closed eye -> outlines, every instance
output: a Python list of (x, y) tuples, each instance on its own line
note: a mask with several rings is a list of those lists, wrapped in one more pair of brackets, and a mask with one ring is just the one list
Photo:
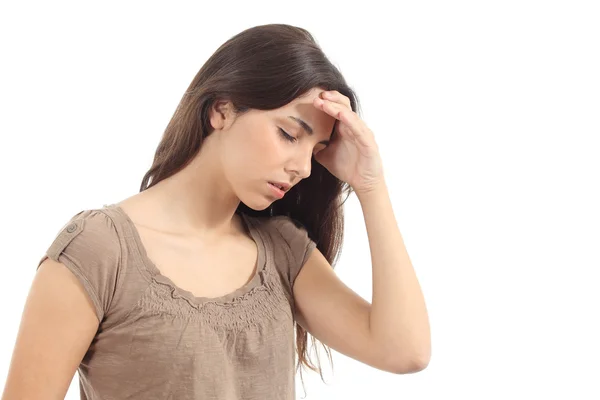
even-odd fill
[(297, 139), (294, 137), (288, 134), (287, 132), (280, 128), (278, 128), (279, 131), (282, 137), (286, 140), (290, 142), (295, 142)]

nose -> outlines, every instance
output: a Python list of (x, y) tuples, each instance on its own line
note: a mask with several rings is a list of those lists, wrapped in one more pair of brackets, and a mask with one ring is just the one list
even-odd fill
[(308, 156), (304, 153), (299, 155), (291, 166), (291, 170), (297, 175), (299, 179), (304, 179), (309, 177), (311, 173), (312, 156), (312, 152), (308, 152)]

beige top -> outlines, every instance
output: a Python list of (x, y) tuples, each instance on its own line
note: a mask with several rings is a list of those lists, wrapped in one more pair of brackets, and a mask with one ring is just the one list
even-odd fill
[(111, 204), (100, 209), (84, 210), (72, 217), (58, 234), (39, 264), (48, 257), (65, 265), (80, 281), (93, 302), (100, 326), (78, 369), (81, 398), (86, 400), (133, 399), (154, 400), (183, 399), (295, 399), (295, 338), (292, 287), (298, 272), (316, 245), (302, 228), (298, 228), (289, 217), (254, 217), (242, 214), (244, 224), (258, 247), (258, 264), (255, 275), (246, 285), (229, 294), (215, 298), (195, 297), (192, 293), (177, 286), (159, 271), (148, 257), (137, 230), (131, 219), (117, 204)]

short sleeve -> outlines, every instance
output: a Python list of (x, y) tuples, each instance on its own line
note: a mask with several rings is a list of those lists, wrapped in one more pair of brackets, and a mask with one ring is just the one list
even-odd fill
[(284, 216), (277, 216), (275, 225), (277, 230), (284, 240), (290, 256), (290, 262), (288, 274), (290, 289), (293, 288), (294, 283), (297, 276), (309, 257), (312, 251), (316, 248), (316, 244), (309, 236), (307, 230), (298, 223), (294, 222), (291, 218)]
[(121, 249), (118, 235), (113, 222), (106, 214), (97, 210), (86, 210), (78, 213), (69, 220), (57, 235), (44, 255), (40, 260), (37, 269), (46, 258), (62, 263), (69, 269), (81, 283), (95, 307), (97, 318), (101, 322), (109, 308), (116, 288), (121, 258)]

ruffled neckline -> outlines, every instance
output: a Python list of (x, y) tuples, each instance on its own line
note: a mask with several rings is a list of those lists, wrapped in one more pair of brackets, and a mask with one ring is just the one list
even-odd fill
[(206, 303), (212, 303), (224, 305), (229, 305), (241, 302), (246, 298), (254, 291), (264, 287), (265, 283), (266, 250), (264, 242), (252, 218), (242, 213), (239, 214), (246, 229), (257, 246), (257, 266), (254, 275), (246, 284), (231, 292), (217, 297), (204, 297), (196, 296), (191, 292), (182, 288), (177, 285), (168, 277), (162, 274), (155, 264), (149, 257), (143, 244), (137, 228), (126, 212), (117, 204), (110, 204), (103, 207), (107, 208), (111, 208), (117, 211), (121, 215), (129, 233), (133, 238), (136, 244), (135, 248), (141, 261), (142, 266), (153, 281), (169, 288), (173, 298), (183, 298), (194, 307), (197, 308)]

